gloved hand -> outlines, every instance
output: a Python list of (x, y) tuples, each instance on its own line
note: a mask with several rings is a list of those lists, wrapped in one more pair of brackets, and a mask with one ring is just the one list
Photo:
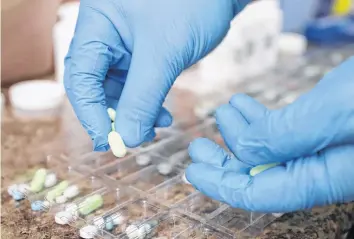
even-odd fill
[[(193, 163), (186, 169), (186, 177), (198, 190), (215, 199), (229, 204), (234, 207), (241, 208), (252, 211), (269, 212), (286, 212), (340, 202), (346, 202), (354, 200), (354, 174), (352, 173), (354, 165), (354, 132), (354, 103), (353, 97), (354, 87), (354, 82), (352, 73), (354, 57), (325, 76), (323, 80), (310, 92), (301, 97), (292, 104), (280, 110), (270, 111), (246, 95), (237, 95), (232, 98), (229, 105), (222, 106), (216, 112), (216, 119), (221, 133), (227, 145), (235, 156), (230, 156), (219, 146), (207, 139), (198, 139), (191, 143), (189, 150)], [(253, 177), (248, 174), (253, 165), (281, 162), (279, 166), (269, 169)]]
[(82, 0), (76, 30), (65, 63), (65, 77), (64, 81), (67, 94), (79, 119), (94, 141), (94, 150), (99, 151), (104, 151), (108, 149), (107, 136), (111, 129), (110, 120), (106, 111), (108, 106), (117, 110), (115, 127), (128, 147), (135, 147), (146, 141), (151, 140), (154, 136), (154, 126), (161, 127), (169, 126), (172, 122), (172, 117), (168, 111), (162, 107), (165, 98), (177, 76), (185, 69), (196, 62), (217, 46), (226, 34), (228, 30), (232, 19), (246, 4), (248, 0), (138, 0), (121, 1), (117, 0)]

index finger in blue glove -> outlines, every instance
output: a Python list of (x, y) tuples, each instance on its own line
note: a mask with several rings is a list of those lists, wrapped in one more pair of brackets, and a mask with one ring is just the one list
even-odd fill
[(354, 143), (354, 102), (352, 99), (354, 88), (354, 83), (352, 71), (354, 64), (354, 58), (351, 58), (328, 74), (322, 79), (314, 89), (302, 96), (290, 105), (281, 109), (270, 111), (262, 118), (251, 123), (250, 127), (239, 136), (237, 141), (238, 155), (243, 161), (252, 164), (264, 164), (276, 162), (282, 162), (296, 158), (311, 155), (327, 147), (343, 144)]
[(274, 168), (269, 169), (253, 177), (241, 172), (238, 173), (208, 164), (198, 163), (194, 163), (187, 168), (186, 175), (188, 181), (194, 185), (200, 191), (210, 197), (227, 203), (234, 207), (252, 211), (265, 212), (287, 212), (340, 202), (348, 202), (354, 199), (354, 188), (351, 186), (354, 179), (352, 172), (352, 155), (354, 155), (354, 146), (348, 145), (333, 148), (329, 148), (319, 154), (304, 158), (300, 158), (286, 163), (286, 167), (279, 166)]
[(106, 97), (105, 94), (103, 84), (110, 66), (123, 58), (126, 52), (122, 51), (123, 47), (119, 45), (121, 41), (120, 37), (109, 20), (98, 11), (88, 6), (83, 3), (80, 7), (80, 11), (74, 38), (73, 38), (68, 55), (65, 61), (65, 70), (64, 83), (67, 94), (77, 116), (91, 137), (94, 142), (94, 149), (97, 151), (105, 151), (109, 148), (107, 140), (107, 136), (112, 127), (107, 113)]

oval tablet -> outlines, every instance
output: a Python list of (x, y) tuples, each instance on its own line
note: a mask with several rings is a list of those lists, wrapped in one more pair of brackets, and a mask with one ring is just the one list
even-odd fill
[(120, 158), (125, 156), (127, 152), (125, 145), (119, 133), (113, 131), (108, 134), (108, 142), (111, 148), (112, 152), (115, 156)]

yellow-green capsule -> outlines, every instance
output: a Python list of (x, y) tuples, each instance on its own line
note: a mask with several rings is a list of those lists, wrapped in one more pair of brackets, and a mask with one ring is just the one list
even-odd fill
[(108, 107), (107, 112), (112, 122), (113, 121), (114, 123), (116, 116), (116, 111), (114, 109), (110, 108), (109, 109)]
[(61, 182), (51, 190), (47, 193), (46, 198), (49, 202), (54, 202), (54, 199), (59, 196), (63, 194), (64, 191), (68, 188), (69, 184), (69, 182), (65, 180)]
[(44, 187), (45, 180), (46, 178), (47, 170), (43, 168), (37, 170), (30, 184), (30, 189), (31, 191), (36, 193), (41, 191)]
[(114, 126), (115, 123), (113, 121), (111, 125), (112, 131), (115, 131), (115, 124)]
[(259, 165), (257, 166), (252, 168), (250, 171), (250, 175), (253, 176), (255, 176), (260, 173), (266, 170), (274, 167), (280, 164), (276, 163), (269, 163), (271, 164)]
[(85, 199), (79, 206), (79, 210), (80, 214), (85, 215), (87, 215), (99, 208), (103, 205), (103, 199), (101, 195), (99, 194), (95, 194)]

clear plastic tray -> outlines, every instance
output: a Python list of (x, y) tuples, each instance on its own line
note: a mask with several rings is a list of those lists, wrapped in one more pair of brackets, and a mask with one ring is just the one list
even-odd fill
[[(118, 225), (114, 225), (112, 229), (108, 230), (104, 224), (101, 228), (103, 232), (104, 238), (120, 238), (125, 236), (126, 228), (131, 225), (139, 225), (146, 220), (151, 218), (155, 215), (159, 213), (161, 209), (157, 204), (150, 202), (144, 198), (145, 199), (138, 199), (134, 201), (129, 202), (113, 209), (101, 215), (101, 217), (105, 219), (106, 222), (108, 218), (114, 218), (120, 215), (121, 221)], [(88, 220), (87, 223), (92, 225), (94, 223), (93, 220)]]
[(194, 239), (231, 239), (235, 238), (234, 236), (226, 233), (221, 230), (219, 230), (216, 228), (214, 228), (205, 224), (199, 224), (199, 225), (190, 230), (185, 231), (180, 234), (177, 238), (180, 239), (185, 239), (189, 238)]
[(30, 186), (32, 180), (37, 170), (41, 168), (46, 169), (47, 175), (53, 173), (55, 174), (57, 179), (55, 184), (49, 187), (43, 187), (41, 191), (35, 192), (31, 192), (29, 188), (24, 192), (24, 196), (29, 199), (36, 195), (41, 193), (54, 187), (64, 180), (73, 181), (77, 180), (84, 175), (82, 175), (71, 166), (68, 166), (67, 162), (62, 157), (58, 156), (49, 156), (44, 160), (43, 164), (30, 170), (16, 180), (16, 184), (24, 184)]
[[(78, 212), (79, 218), (89, 222), (91, 220), (95, 217), (101, 215), (106, 212), (118, 206), (128, 202), (131, 200), (135, 199), (138, 195), (135, 191), (129, 188), (124, 187), (120, 187), (115, 189), (111, 189), (103, 188), (85, 197), (79, 199), (74, 202), (78, 207)], [(98, 194), (102, 196), (103, 200), (103, 205), (90, 213), (85, 215), (81, 213), (80, 212), (80, 208), (85, 205), (85, 201), (87, 198)]]
[(159, 170), (158, 165), (152, 165), (142, 170), (122, 179), (121, 182), (122, 184), (130, 186), (138, 190), (146, 192), (153, 188), (174, 177), (181, 173), (180, 169), (176, 167), (172, 168), (168, 174), (162, 174)]
[[(101, 178), (96, 176), (90, 175), (92, 176), (83, 176), (83, 177), (73, 181), (69, 181), (69, 187), (72, 186), (76, 185), (79, 189), (79, 194), (71, 198), (69, 198), (63, 203), (59, 203), (55, 201), (50, 204), (47, 208), (43, 208), (43, 209), (52, 213), (53, 213), (64, 210), (66, 205), (80, 199), (81, 198), (91, 194), (103, 188), (105, 188), (105, 184)], [(52, 189), (46, 189), (40, 193), (32, 195), (28, 198), (31, 202), (38, 201), (43, 201), (48, 199), (46, 199), (47, 193)]]
[(149, 152), (149, 151), (154, 149), (154, 148), (162, 146), (163, 144), (173, 137), (175, 137), (181, 133), (177, 130), (172, 128), (159, 128), (155, 130), (156, 134), (156, 136), (153, 140), (152, 142), (146, 142), (141, 145), (137, 150), (140, 152)]
[(226, 205), (222, 203), (212, 199), (198, 192), (196, 192), (184, 200), (177, 204), (175, 206), (176, 209), (192, 217), (202, 221), (204, 222), (207, 221), (220, 211), (224, 210), (226, 207)]
[(166, 206), (171, 207), (180, 202), (184, 200), (192, 194), (196, 192), (196, 191), (193, 186), (185, 183), (180, 175), (178, 175), (178, 176), (171, 179), (172, 180), (167, 181), (159, 186), (150, 190), (148, 193), (149, 193), (149, 197), (151, 197), (155, 200)]

